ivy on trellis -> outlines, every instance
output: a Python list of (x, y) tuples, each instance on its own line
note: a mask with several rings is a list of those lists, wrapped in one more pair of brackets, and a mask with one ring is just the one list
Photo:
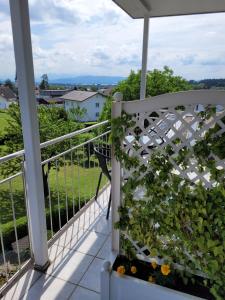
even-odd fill
[[(184, 270), (195, 274), (200, 273), (205, 275), (205, 284), (210, 287), (212, 293), (216, 299), (224, 299), (225, 295), (225, 193), (224, 168), (218, 168), (217, 160), (225, 160), (225, 133), (216, 121), (192, 147), (188, 146), (182, 147), (174, 158), (174, 162), (185, 170), (193, 159), (197, 162), (199, 174), (208, 170), (213, 184), (209, 186), (205, 186), (204, 182), (200, 181), (195, 182), (174, 172), (174, 166), (169, 157), (175, 153), (172, 146), (168, 144), (158, 149), (152, 150), (146, 165), (143, 162), (140, 155), (128, 153), (123, 143), (126, 139), (127, 133), (132, 127), (134, 135), (133, 147), (138, 150), (141, 133), (137, 128), (135, 120), (137, 116), (122, 112), (121, 117), (112, 120), (112, 142), (116, 159), (121, 162), (121, 167), (129, 171), (129, 176), (122, 185), (122, 203), (119, 209), (120, 220), (115, 226), (121, 230), (121, 241), (122, 249), (128, 257), (132, 257), (138, 253), (138, 249), (143, 249), (148, 253), (144, 258), (149, 259), (154, 257), (161, 258), (172, 265), (180, 264)], [(203, 128), (208, 121), (216, 114), (216, 108), (207, 106), (204, 111), (198, 113), (199, 126)], [(137, 189), (145, 191), (144, 196), (139, 199), (135, 197)], [(173, 140), (173, 144), (180, 143), (179, 138)], [(174, 108), (178, 110), (185, 110), (184, 106)], [(219, 122), (225, 123), (225, 116)]]

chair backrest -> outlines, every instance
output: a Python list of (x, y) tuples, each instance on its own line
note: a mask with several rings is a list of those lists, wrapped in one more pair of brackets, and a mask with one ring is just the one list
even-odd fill
[(99, 151), (95, 146), (94, 148), (93, 147), (94, 151), (94, 152), (99, 162), (99, 165), (104, 175), (111, 181), (111, 176), (109, 172), (107, 164), (107, 160), (108, 160), (111, 158), (107, 156), (100, 152)]

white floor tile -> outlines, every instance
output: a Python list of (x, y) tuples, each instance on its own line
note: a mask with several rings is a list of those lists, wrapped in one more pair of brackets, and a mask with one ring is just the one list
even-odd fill
[(66, 300), (73, 292), (76, 287), (76, 286), (72, 284), (51, 276), (46, 275), (42, 275), (41, 277), (24, 296), (22, 299), (25, 300)]
[(74, 284), (77, 284), (80, 280), (88, 268), (93, 259), (93, 257), (79, 252), (63, 249), (65, 250), (64, 254), (60, 253), (60, 254), (56, 259), (50, 266), (46, 272), (48, 274)]
[(50, 261), (54, 261), (58, 255), (62, 252), (63, 249), (64, 248), (56, 244), (53, 244), (48, 250), (49, 257)]
[(75, 246), (75, 244), (72, 245), (73, 249), (83, 253), (88, 254), (94, 256), (96, 256), (99, 251), (104, 243), (106, 239), (106, 236), (99, 233), (89, 231), (89, 232), (82, 237)]
[(72, 295), (69, 299), (72, 300), (100, 300), (100, 294), (81, 287), (77, 287), (73, 294)]
[(110, 220), (112, 219), (106, 220), (106, 216), (104, 215), (100, 216), (100, 217), (96, 219), (95, 223), (91, 226), (89, 230), (104, 234), (108, 235), (109, 234), (110, 234), (112, 226), (111, 225), (112, 221)]
[(82, 279), (79, 284), (81, 286), (97, 292), (100, 292), (100, 272), (103, 264), (103, 260), (96, 258), (94, 260), (87, 271)]
[(32, 270), (30, 270), (24, 274), (20, 279), (8, 292), (2, 299), (7, 300), (16, 300), (21, 298), (29, 289), (37, 280), (41, 277), (42, 273)]
[(99, 258), (104, 260), (109, 259), (111, 251), (111, 236), (109, 236), (98, 253), (97, 256)]

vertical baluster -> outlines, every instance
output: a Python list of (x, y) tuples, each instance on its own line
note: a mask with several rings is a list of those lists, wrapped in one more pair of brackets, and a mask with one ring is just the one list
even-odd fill
[(78, 183), (78, 202), (79, 200), (78, 205), (80, 211), (81, 208), (81, 199), (80, 184), (81, 184), (80, 179), (80, 166), (79, 151), (79, 147), (76, 151), (77, 163), (77, 167)]
[(50, 219), (51, 235), (52, 238), (54, 234), (53, 232), (53, 228), (52, 215), (52, 205), (51, 196), (50, 181), (50, 175), (48, 175), (48, 195), (49, 205)]
[(58, 210), (59, 224), (60, 230), (62, 226), (61, 221), (61, 213), (60, 200), (59, 189), (59, 185), (58, 170), (58, 161), (57, 159), (55, 163), (56, 171), (56, 184), (57, 194)]
[(6, 277), (8, 281), (8, 277), (9, 277), (7, 265), (5, 252), (4, 243), (3, 235), (2, 230), (2, 225), (1, 214), (0, 217), (0, 239), (2, 251), (3, 261), (5, 267)]
[(65, 194), (66, 198), (65, 196), (66, 212), (66, 217), (67, 223), (69, 219), (68, 212), (68, 198), (67, 183), (67, 167), (66, 158), (64, 154), (63, 158), (64, 164), (64, 187), (66, 195)]
[(89, 181), (88, 179), (89, 191), (89, 201), (92, 197), (92, 187), (91, 189), (92, 184), (92, 180), (91, 175), (92, 175), (91, 164), (91, 156), (90, 147), (90, 143), (88, 143), (88, 155), (89, 159), (88, 164), (88, 177)]
[(18, 261), (19, 268), (21, 268), (20, 251), (18, 242), (17, 225), (16, 220), (16, 216), (14, 202), (13, 192), (12, 185), (12, 180), (10, 180), (9, 183), (9, 188), (11, 203), (13, 219), (14, 231), (15, 232), (16, 244), (17, 251)]
[[(32, 240), (30, 236), (31, 232), (30, 225), (30, 221), (28, 206), (28, 200), (26, 186), (25, 169), (25, 156), (23, 156), (22, 159), (21, 167), (22, 171), (22, 179), (24, 195), (24, 198), (26, 210), (27, 222), (28, 230), (28, 234), (30, 250), (32, 249)], [(33, 251), (30, 251), (30, 254), (33, 259)]]
[[(85, 166), (86, 168), (85, 164), (86, 160), (85, 162), (85, 150), (84, 146), (82, 146), (83, 156), (83, 177), (86, 178), (86, 169)], [(87, 202), (86, 195), (85, 196), (85, 205)], [(86, 187), (85, 192), (86, 193), (87, 189)]]
[[(71, 186), (72, 194), (73, 210), (73, 215), (75, 215), (75, 185), (74, 170), (73, 154), (73, 151), (70, 152), (71, 156), (70, 154), (71, 166)], [(70, 148), (72, 148), (72, 144), (70, 139)]]

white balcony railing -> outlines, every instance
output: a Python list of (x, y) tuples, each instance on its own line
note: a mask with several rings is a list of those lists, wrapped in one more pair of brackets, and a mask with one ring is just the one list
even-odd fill
[[(99, 163), (92, 151), (92, 144), (99, 146), (107, 146), (106, 153), (109, 157), (110, 148), (108, 143), (110, 131), (108, 120), (94, 125), (68, 134), (43, 143), (40, 145), (42, 152), (42, 169), (45, 200), (45, 209), (48, 238), (48, 244), (52, 245), (57, 238), (63, 233), (71, 222), (88, 206), (94, 201), (100, 170)], [(1, 207), (0, 214), (0, 286), (1, 286), (14, 280), (23, 273), (27, 266), (31, 266), (33, 262), (32, 255), (32, 248), (30, 236), (29, 225), (30, 216), (27, 208), (28, 204), (26, 194), (26, 162), (24, 149), (15, 153), (0, 158), (0, 203)], [(101, 186), (102, 190), (107, 184), (107, 179), (103, 178)]]

